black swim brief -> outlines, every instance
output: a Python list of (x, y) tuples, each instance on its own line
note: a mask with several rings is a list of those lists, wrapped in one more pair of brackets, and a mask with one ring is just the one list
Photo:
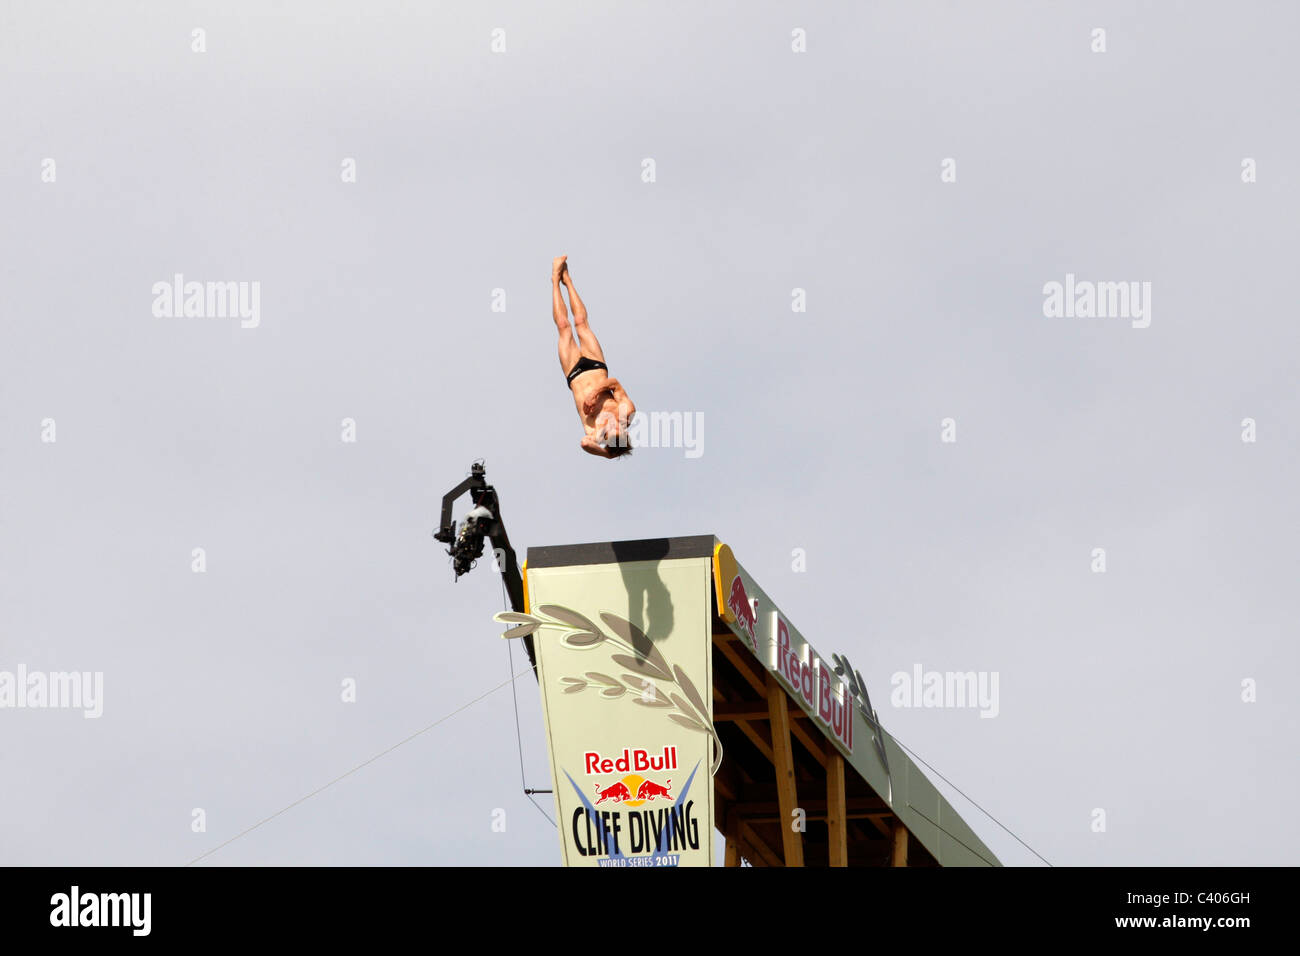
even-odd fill
[(573, 380), (578, 376), (584, 372), (598, 369), (603, 369), (609, 371), (607, 365), (603, 362), (582, 355), (573, 368), (566, 376), (566, 384), (571, 388)]

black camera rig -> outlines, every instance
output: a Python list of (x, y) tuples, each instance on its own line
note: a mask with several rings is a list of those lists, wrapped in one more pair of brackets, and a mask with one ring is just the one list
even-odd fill
[[(501, 518), (496, 490), (486, 482), (484, 464), (479, 460), (472, 464), (470, 475), (443, 497), (439, 531), (432, 533), (435, 540), (447, 544), (456, 579), (469, 572), (483, 555), (485, 540), (491, 544), (495, 564), (502, 576), (511, 608), (518, 612), (525, 612), (522, 574)], [(453, 503), (468, 490), (471, 496), (472, 506), (458, 532), (452, 516)], [(529, 661), (536, 675), (536, 663), (532, 635), (523, 638)]]

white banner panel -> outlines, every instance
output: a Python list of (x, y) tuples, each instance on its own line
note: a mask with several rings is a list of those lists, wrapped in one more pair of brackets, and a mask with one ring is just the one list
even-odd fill
[(712, 721), (711, 623), (712, 561), (705, 557), (527, 569), (529, 615), (501, 616), (523, 628), (533, 628), (564, 862), (567, 866), (710, 866), (713, 861), (713, 773), (722, 756)]

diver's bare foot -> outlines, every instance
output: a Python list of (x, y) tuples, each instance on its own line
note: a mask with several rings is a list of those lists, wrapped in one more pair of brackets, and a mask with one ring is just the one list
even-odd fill
[(565, 273), (567, 269), (567, 255), (553, 258), (552, 268), (552, 276), (553, 280), (558, 282)]

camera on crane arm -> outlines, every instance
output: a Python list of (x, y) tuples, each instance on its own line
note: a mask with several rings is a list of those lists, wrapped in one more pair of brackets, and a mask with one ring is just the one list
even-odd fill
[[(484, 539), (494, 534), (496, 495), (494, 489), (486, 483), (483, 462), (473, 462), (471, 475), (445, 498), (442, 526), (433, 536), (436, 540), (450, 545), (446, 553), (451, 556), (456, 578), (468, 573), (483, 555)], [(469, 511), (457, 532), (451, 519), (450, 503), (466, 490), (470, 491), (474, 507)]]
[[(505, 530), (495, 489), (486, 483), (484, 463), (480, 460), (472, 464), (470, 475), (443, 497), (440, 527), (432, 537), (448, 546), (456, 579), (470, 571), (483, 554), (486, 540), (500, 557), (497, 569), (502, 577), (511, 609), (520, 612), (525, 611), (522, 573)], [(467, 491), (471, 494), (472, 507), (458, 531), (452, 515), (454, 501)], [(523, 639), (530, 663), (537, 667), (532, 638), (530, 634)]]
[(467, 515), (452, 546), (448, 551), (452, 558), (453, 569), (457, 578), (467, 573), (474, 567), (484, 551), (484, 539), (495, 516), (487, 507), (480, 505), (472, 509)]

